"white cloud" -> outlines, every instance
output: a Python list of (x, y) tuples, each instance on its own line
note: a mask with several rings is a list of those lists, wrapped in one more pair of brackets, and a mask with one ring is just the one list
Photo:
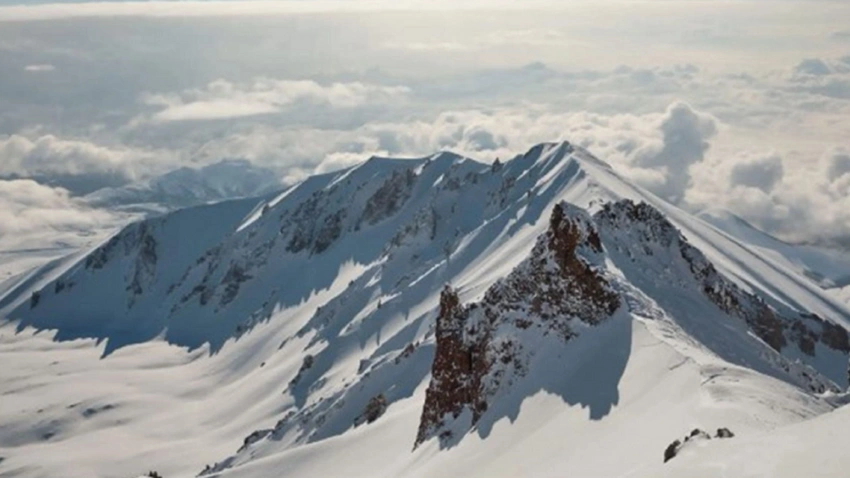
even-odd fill
[(13, 250), (19, 248), (32, 248), (42, 246), (58, 240), (69, 242), (80, 242), (80, 238), (98, 231), (115, 226), (123, 220), (120, 216), (106, 211), (90, 208), (75, 201), (67, 190), (46, 186), (31, 180), (0, 180), (0, 250)]
[(694, 166), (693, 175), (703, 178), (687, 192), (686, 199), (688, 206), (694, 209), (707, 208), (726, 208), (766, 231), (792, 241), (809, 241), (831, 243), (844, 243), (850, 235), (850, 175), (842, 171), (845, 166), (841, 148), (828, 150), (814, 161), (802, 161), (797, 158), (782, 158), (775, 153), (745, 153), (729, 157), (712, 157)]
[(822, 76), (831, 74), (833, 70), (827, 63), (820, 59), (816, 58), (810, 58), (802, 61), (794, 68), (794, 72), (799, 75), (803, 75)]
[(409, 89), (402, 86), (386, 86), (366, 84), (358, 82), (322, 84), (309, 80), (281, 80), (265, 78), (259, 78), (248, 84), (235, 84), (225, 80), (217, 80), (208, 84), (205, 88), (186, 90), (178, 94), (145, 94), (142, 99), (145, 104), (163, 108), (151, 117), (155, 121), (212, 120), (243, 117), (281, 112), (284, 107), (300, 102), (335, 108), (352, 108), (370, 103), (375, 103), (399, 100), (409, 93)]
[(830, 182), (840, 179), (844, 175), (850, 174), (850, 150), (838, 147), (826, 153), (823, 159), (827, 166), (826, 170), (827, 180)]
[(213, 120), (244, 117), (279, 112), (278, 106), (267, 103), (254, 103), (230, 100), (211, 100), (207, 101), (199, 101), (186, 104), (175, 104), (169, 105), (163, 110), (153, 115), (153, 120), (166, 122), (171, 121), (200, 120)]
[(717, 132), (717, 120), (709, 115), (698, 112), (685, 103), (678, 102), (670, 105), (658, 123), (658, 130), (662, 133), (659, 141), (652, 142), (634, 152), (632, 160), (634, 166), (646, 169), (659, 169), (664, 171), (666, 176), (664, 183), (652, 188), (658, 195), (674, 203), (679, 203), (684, 197), (685, 191), (689, 188), (691, 181), (690, 169), (693, 164), (702, 162), (709, 147), (709, 141)]
[(48, 64), (32, 64), (24, 66), (24, 70), (30, 72), (48, 72), (53, 71), (56, 69), (54, 65)]
[(400, 41), (388, 42), (383, 45), (386, 49), (408, 50), (422, 52), (473, 52), (488, 49), (503, 49), (507, 47), (516, 48), (565, 46), (576, 43), (561, 32), (553, 29), (517, 29), (515, 30), (498, 30), (479, 34), (471, 38), (458, 39), (454, 41)]
[(175, 164), (175, 158), (166, 152), (141, 150), (120, 146), (111, 147), (80, 139), (64, 139), (49, 134), (32, 138), (14, 134), (5, 138), (0, 138), (0, 176), (42, 177), (60, 182), (66, 180), (85, 191), (95, 189), (99, 185), (114, 185), (131, 181), (172, 168)]
[(782, 180), (784, 174), (784, 170), (782, 158), (777, 153), (770, 153), (765, 155), (749, 155), (741, 157), (733, 164), (730, 176), (730, 181), (733, 186), (743, 186), (757, 188), (768, 194), (774, 187), (774, 186)]

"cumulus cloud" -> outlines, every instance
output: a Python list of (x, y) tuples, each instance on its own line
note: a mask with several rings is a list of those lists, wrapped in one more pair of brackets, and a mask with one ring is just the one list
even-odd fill
[(664, 170), (666, 180), (661, 184), (652, 185), (655, 193), (675, 204), (681, 202), (691, 182), (690, 166), (701, 162), (709, 148), (709, 141), (717, 132), (717, 122), (713, 117), (696, 111), (685, 103), (677, 102), (669, 106), (661, 118), (658, 126), (661, 136), (660, 140), (651, 143), (636, 151), (633, 156), (633, 164), (639, 168)]
[(171, 158), (165, 153), (134, 149), (122, 146), (108, 147), (84, 140), (59, 138), (53, 135), (44, 135), (33, 138), (14, 134), (4, 139), (0, 137), (0, 177), (21, 177), (44, 178), (48, 181), (64, 185), (78, 192), (89, 192), (100, 187), (122, 184), (139, 178), (150, 172), (154, 172), (171, 166)]
[(833, 71), (831, 67), (822, 59), (814, 58), (802, 60), (794, 69), (794, 72), (798, 74), (805, 75), (822, 76), (831, 74)]
[(784, 170), (782, 158), (775, 153), (764, 155), (753, 155), (741, 157), (734, 164), (731, 170), (730, 179), (732, 186), (743, 186), (756, 188), (768, 194), (782, 179), (784, 174)]
[(827, 176), (827, 180), (831, 182), (838, 179), (847, 174), (850, 174), (850, 151), (844, 148), (836, 148), (827, 152), (824, 157), (827, 167), (826, 172)]
[(838, 147), (825, 152), (821, 159), (825, 173), (826, 185), (826, 190), (832, 197), (838, 201), (844, 201), (850, 203), (847, 199), (850, 198), (850, 152), (846, 148)]
[(211, 82), (203, 88), (186, 90), (176, 94), (148, 94), (143, 96), (142, 100), (145, 104), (161, 108), (152, 116), (152, 120), (161, 122), (195, 120), (212, 120), (260, 115), (279, 112), (285, 107), (300, 102), (335, 108), (351, 108), (370, 103), (392, 101), (397, 100), (409, 93), (409, 89), (402, 86), (386, 86), (367, 84), (358, 82), (322, 84), (311, 80), (282, 80), (266, 78), (259, 78), (248, 84), (235, 84), (222, 79)]
[(803, 60), (795, 67), (789, 80), (788, 90), (813, 94), (838, 99), (850, 99), (850, 57), (842, 57), (834, 59), (811, 58)]
[(13, 250), (19, 248), (34, 248), (59, 241), (70, 242), (80, 242), (81, 237), (90, 235), (105, 228), (113, 227), (122, 219), (119, 215), (102, 210), (89, 208), (73, 199), (67, 190), (46, 186), (31, 180), (0, 180), (0, 250)]
[(830, 148), (819, 158), (811, 160), (785, 160), (775, 153), (745, 153), (730, 157), (713, 157), (695, 166), (695, 173), (710, 180), (697, 182), (686, 194), (687, 207), (697, 210), (704, 208), (724, 208), (737, 214), (763, 230), (788, 240), (825, 243), (834, 245), (845, 243), (850, 235), (850, 212), (850, 159), (843, 148)]

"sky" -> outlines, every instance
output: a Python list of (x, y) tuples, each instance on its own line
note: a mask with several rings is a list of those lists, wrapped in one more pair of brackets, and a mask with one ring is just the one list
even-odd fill
[(50, 231), (86, 230), (100, 224), (118, 224), (127, 217), (88, 205), (82, 195), (98, 189), (144, 181), (183, 166), (198, 167), (228, 159), (244, 159), (275, 172), (286, 185), (308, 176), (356, 164), (372, 155), (421, 156), (447, 149), (486, 161), (508, 158), (539, 142), (565, 140), (584, 146), (624, 175), (693, 213), (710, 209), (729, 210), (762, 229), (790, 241), (850, 244), (850, 1), (683, 0), (625, 1), (315, 1), (20, 3), (0, 1), (0, 179), (0, 239)]

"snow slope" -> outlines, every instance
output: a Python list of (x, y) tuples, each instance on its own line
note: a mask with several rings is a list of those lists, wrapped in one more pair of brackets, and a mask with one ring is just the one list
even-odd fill
[(742, 219), (727, 211), (717, 210), (707, 210), (699, 213), (699, 217), (741, 242), (755, 252), (769, 257), (772, 261), (796, 270), (808, 277), (839, 300), (850, 304), (850, 255), (839, 250), (805, 244), (801, 245), (786, 243), (758, 230)]
[[(312, 178), (264, 202), (245, 200), (192, 208), (135, 224), (87, 255), (37, 273), (3, 292), (0, 360), (13, 366), (0, 368), (0, 473), (10, 476), (133, 476), (154, 468), (165, 476), (437, 476), (657, 476), (665, 446), (694, 428), (734, 430), (727, 447), (832, 411), (847, 385), (847, 353), (831, 338), (850, 325), (850, 309), (788, 262), (774, 258), (628, 183), (585, 150), (563, 143), (540, 145), (504, 164), (486, 165), (448, 153), (413, 159), (374, 158), (353, 168)], [(426, 399), (439, 346), (435, 333), (444, 286), (450, 283), (463, 307), (485, 302), (501, 284), (523, 284), (537, 253), (546, 254), (555, 204), (568, 208), (568, 220), (584, 224), (600, 236), (598, 252), (578, 252), (575, 260), (598, 272), (617, 295), (619, 306), (609, 317), (587, 326), (572, 320), (567, 340), (557, 339), (544, 315), (531, 314), (533, 326), (524, 332), (511, 328), (517, 318), (500, 305), (492, 337), (512, 338), (529, 346), (516, 354), (519, 366), (487, 390), (487, 407), (472, 424), (462, 405), (440, 425), (453, 432), (451, 439), (427, 438), (413, 450)], [(716, 444), (689, 448), (668, 466), (704, 466), (698, 455)], [(850, 468), (850, 457), (835, 456), (837, 466)], [(531, 296), (518, 307), (535, 306)], [(504, 370), (495, 361), (488, 372)]]
[(809, 277), (825, 289), (838, 288), (850, 285), (850, 256), (841, 251), (817, 246), (801, 244), (790, 244), (775, 238), (757, 229), (742, 219), (727, 211), (717, 210), (707, 210), (699, 213), (699, 217), (735, 238), (757, 253), (768, 256), (774, 262), (783, 263)]

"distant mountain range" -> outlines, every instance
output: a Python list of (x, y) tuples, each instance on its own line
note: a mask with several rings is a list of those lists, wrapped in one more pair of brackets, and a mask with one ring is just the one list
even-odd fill
[(184, 167), (146, 181), (117, 187), (108, 187), (89, 193), (83, 197), (84, 201), (94, 207), (111, 208), (131, 208), (156, 211), (167, 211), (234, 198), (258, 196), (279, 190), (283, 187), (278, 176), (271, 170), (255, 166), (247, 160), (226, 160), (198, 168)]

